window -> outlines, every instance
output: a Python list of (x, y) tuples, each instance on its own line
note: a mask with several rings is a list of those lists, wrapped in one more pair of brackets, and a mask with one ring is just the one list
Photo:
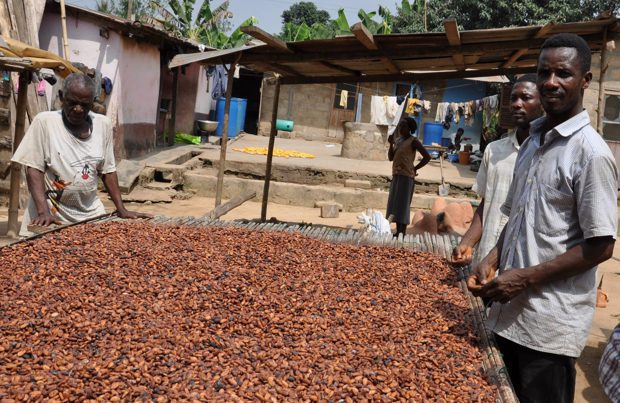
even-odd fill
[(620, 95), (606, 95), (604, 104), (603, 125), (603, 138), (606, 140), (620, 142)]
[[(355, 108), (355, 104), (357, 88), (357, 84), (343, 83), (337, 83), (335, 96), (334, 103), (333, 107), (339, 109), (354, 110)], [(344, 103), (344, 100), (342, 96), (342, 92), (343, 90), (347, 91), (346, 103), (346, 107), (341, 105), (341, 102)]]

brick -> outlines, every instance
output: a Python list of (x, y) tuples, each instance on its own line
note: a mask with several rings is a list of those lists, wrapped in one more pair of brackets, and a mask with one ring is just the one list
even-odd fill
[(339, 206), (336, 204), (326, 204), (321, 207), (321, 217), (324, 218), (338, 218), (339, 216)]

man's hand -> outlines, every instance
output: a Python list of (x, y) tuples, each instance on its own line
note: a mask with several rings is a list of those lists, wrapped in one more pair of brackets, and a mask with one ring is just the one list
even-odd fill
[(486, 257), (473, 269), (471, 275), (468, 277), (467, 282), (468, 289), (476, 296), (484, 296), (483, 287), (494, 279), (497, 268), (496, 265), (491, 264)]
[(460, 244), (454, 248), (452, 254), (452, 258), (451, 263), (457, 266), (463, 266), (471, 263), (473, 256), (473, 248), (465, 245)]
[(53, 224), (60, 225), (63, 223), (55, 217), (49, 213), (45, 213), (43, 214), (39, 214), (38, 216), (31, 220), (30, 225), (42, 226), (46, 227), (51, 225)]
[(153, 218), (153, 215), (145, 213), (136, 212), (127, 210), (118, 210), (117, 213), (118, 217), (124, 219), (137, 219), (144, 218), (149, 219)]
[(500, 274), (497, 278), (493, 279), (481, 288), (480, 293), (482, 297), (487, 298), (492, 301), (496, 301), (504, 304), (508, 302), (529, 286), (528, 269), (509, 269)]

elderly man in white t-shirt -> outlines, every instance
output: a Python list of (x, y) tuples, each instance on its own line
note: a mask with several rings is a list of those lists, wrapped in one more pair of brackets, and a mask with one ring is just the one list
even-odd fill
[(98, 179), (100, 175), (117, 210), (118, 216), (122, 218), (148, 218), (150, 215), (128, 211), (123, 204), (119, 190), (113, 151), (113, 139), (111, 123), (107, 117), (90, 112), (93, 104), (95, 89), (93, 80), (85, 75), (77, 73), (70, 75), (65, 79), (61, 93), (62, 111), (41, 112), (33, 120), (23, 140), (11, 160), (25, 166), (28, 185), (31, 196), (22, 221), (20, 236), (31, 236), (28, 225), (48, 226), (52, 224), (68, 224), (95, 217), (105, 213), (104, 207), (97, 195)]
[[(543, 111), (538, 90), (536, 86), (536, 74), (528, 74), (519, 78), (512, 88), (511, 95), (511, 111), (517, 128), (504, 138), (493, 142), (487, 146), (473, 189), (482, 199), (475, 213), (471, 224), (458, 246), (454, 248), (452, 257), (455, 264), (468, 264), (472, 262), (477, 263), (495, 246), (508, 217), (499, 210), (506, 199), (512, 181), (515, 162), (520, 146), (529, 135), (530, 122), (542, 116)], [(477, 245), (475, 256), (472, 250)]]

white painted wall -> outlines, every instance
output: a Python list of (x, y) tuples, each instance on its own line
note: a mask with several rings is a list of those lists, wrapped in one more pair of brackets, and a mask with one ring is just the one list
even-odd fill
[(196, 101), (195, 112), (199, 114), (206, 114), (208, 115), (211, 108), (212, 102), (212, 98), (210, 92), (211, 87), (212, 89), (212, 78), (207, 78), (206, 73), (207, 67), (201, 66), (200, 69), (197, 90), (196, 97)]

